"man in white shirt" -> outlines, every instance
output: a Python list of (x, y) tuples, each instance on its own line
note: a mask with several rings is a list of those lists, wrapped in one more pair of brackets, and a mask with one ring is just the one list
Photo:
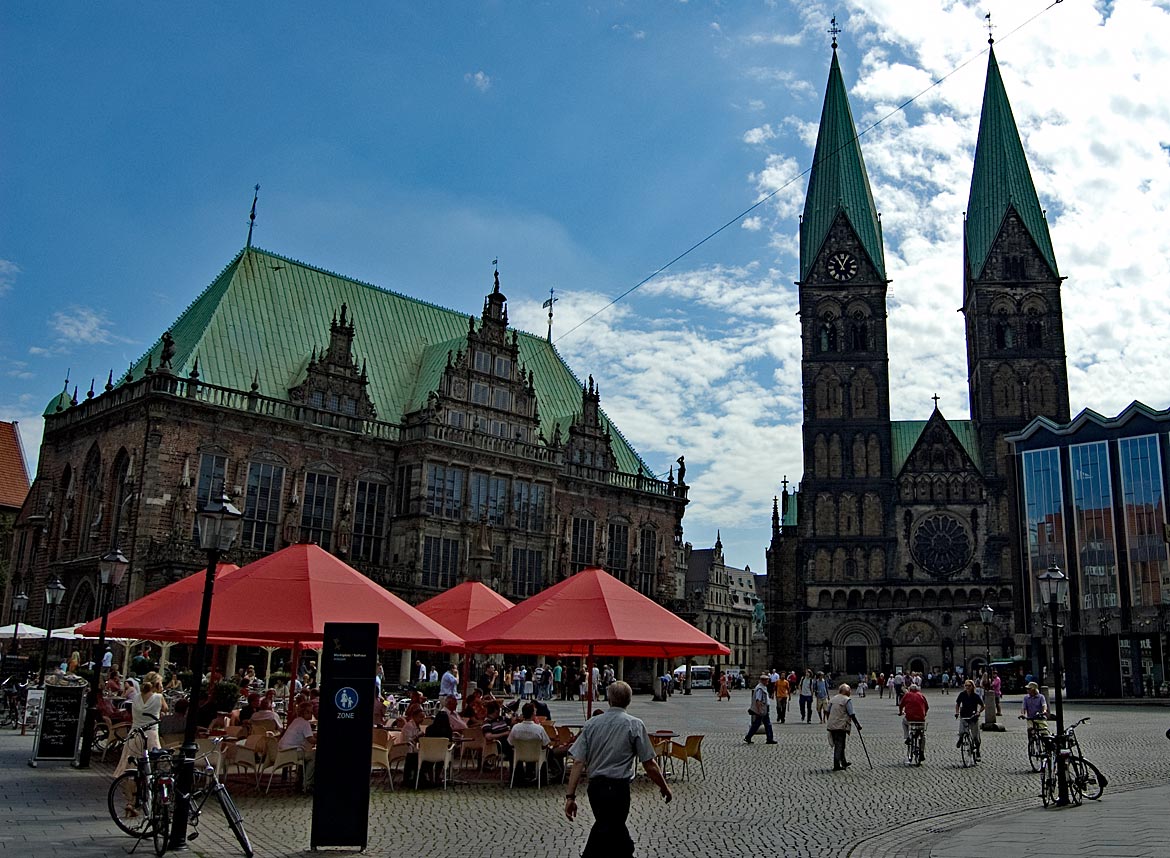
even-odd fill
[(421, 683), (426, 681), (428, 675), (426, 665), (419, 660), (416, 660), (417, 675), (417, 681)]
[(542, 747), (548, 747), (551, 743), (549, 736), (542, 726), (534, 722), (535, 710), (535, 704), (530, 701), (524, 704), (521, 710), (523, 720), (513, 726), (507, 737), (506, 757), (515, 765), (513, 750), (517, 740), (535, 740), (540, 741)]
[(457, 698), (453, 695), (448, 695), (444, 700), (444, 707), (453, 732), (460, 732), (468, 728), (468, 723), (457, 713)]
[(315, 768), (315, 749), (317, 738), (311, 724), (313, 711), (311, 703), (302, 703), (297, 709), (297, 717), (292, 720), (278, 741), (278, 750), (289, 750), (300, 747), (304, 753), (304, 778), (303, 789), (310, 792), (313, 787)]
[(453, 665), (449, 665), (440, 682), (439, 694), (440, 698), (458, 695), (458, 681), (457, 668)]

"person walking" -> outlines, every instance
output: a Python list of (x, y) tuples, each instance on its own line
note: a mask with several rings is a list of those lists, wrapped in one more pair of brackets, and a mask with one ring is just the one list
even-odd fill
[(728, 677), (726, 671), (720, 673), (717, 691), (717, 701), (730, 700), (730, 696), (728, 684)]
[(782, 671), (775, 683), (775, 694), (777, 717), (778, 722), (782, 724), (785, 723), (787, 708), (791, 691), (789, 682), (784, 673)]
[(846, 770), (851, 764), (846, 759), (846, 744), (851, 725), (855, 725), (860, 733), (862, 728), (855, 715), (852, 700), (850, 699), (851, 691), (849, 684), (842, 684), (838, 690), (838, 694), (830, 699), (825, 723), (833, 749), (833, 771)]
[(744, 740), (745, 744), (752, 744), (752, 738), (762, 724), (765, 728), (766, 738), (766, 744), (777, 744), (774, 738), (770, 717), (768, 687), (770, 674), (764, 672), (759, 678), (757, 686), (753, 689), (751, 705), (749, 711), (751, 718), (751, 724)]
[(814, 694), (816, 698), (816, 709), (820, 722), (825, 723), (827, 716), (827, 711), (829, 699), (828, 682), (823, 672), (818, 672), (814, 684)]
[(626, 824), (630, 807), (630, 788), (635, 763), (640, 761), (646, 773), (657, 786), (666, 803), (672, 800), (672, 792), (657, 764), (644, 722), (626, 712), (633, 696), (630, 684), (616, 680), (605, 690), (609, 707), (604, 713), (588, 720), (569, 752), (573, 762), (566, 791), (564, 813), (569, 821), (573, 821), (577, 813), (576, 791), (585, 769), (590, 774), (587, 792), (595, 820), (581, 858), (632, 858), (634, 845)]
[(815, 682), (811, 668), (806, 668), (804, 675), (800, 680), (798, 688), (799, 694), (799, 710), (800, 718), (806, 723), (811, 723), (813, 692)]

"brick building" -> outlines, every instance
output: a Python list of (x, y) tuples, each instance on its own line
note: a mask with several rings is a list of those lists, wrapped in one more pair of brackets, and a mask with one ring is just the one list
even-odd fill
[(126, 590), (115, 601), (137, 597), (196, 569), (203, 560), (194, 535), (194, 514), (212, 494), (225, 490), (244, 514), (241, 538), (229, 559), (241, 564), (297, 541), (315, 542), (413, 603), (467, 579), (481, 579), (509, 598), (521, 599), (587, 566), (599, 565), (667, 606), (676, 606), (686, 573), (681, 530), (688, 489), (680, 480), (658, 480), (600, 408), (600, 392), (591, 377), (582, 385), (548, 340), (510, 329), (498, 272), (478, 317), (464, 315), (248, 246), (124, 375), (82, 395), (66, 389), (49, 404), (37, 476), (17, 524), (16, 573), (37, 605), (43, 582), (58, 574), (68, 589), (62, 624), (95, 616), (97, 559), (117, 545), (131, 561)]
[[(6, 592), (11, 578), (14, 524), (29, 490), (29, 474), (20, 438), (17, 423), (0, 422), (0, 580)], [(7, 622), (13, 622), (11, 611), (6, 611)]]

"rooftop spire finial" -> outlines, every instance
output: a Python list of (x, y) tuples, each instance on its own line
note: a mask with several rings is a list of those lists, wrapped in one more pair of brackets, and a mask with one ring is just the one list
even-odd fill
[(988, 29), (988, 45), (994, 45), (994, 38), (992, 32), (995, 26), (992, 23), (992, 17), (989, 11), (985, 16), (987, 31)]
[(550, 287), (549, 294), (550, 297), (543, 302), (542, 307), (548, 309), (548, 327), (547, 342), (552, 342), (551, 334), (553, 321), (553, 310), (555, 302), (561, 300), (555, 296), (555, 287)]
[(498, 261), (498, 257), (492, 260), (492, 263), (494, 271), (494, 292), (498, 294), (500, 287), (499, 280)]
[(249, 221), (250, 219), (247, 241), (247, 248), (250, 249), (252, 245), (252, 239), (253, 229), (256, 218), (256, 207), (260, 185), (257, 183), (254, 187), (254, 197), (250, 212)]
[(940, 397), (937, 393), (931, 397), (934, 403), (935, 410), (937, 410)]
[(838, 48), (837, 35), (842, 32), (842, 28), (838, 27), (836, 18), (834, 15), (831, 19), (831, 25), (827, 32), (831, 34), (832, 38), (831, 46), (834, 51)]

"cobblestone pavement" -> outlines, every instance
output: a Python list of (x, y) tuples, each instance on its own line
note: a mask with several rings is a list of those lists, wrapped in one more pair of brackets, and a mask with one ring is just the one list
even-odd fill
[[(1023, 726), (1014, 717), (1017, 699), (1005, 700), (1008, 732), (984, 734), (984, 762), (962, 770), (954, 744), (953, 698), (933, 693), (926, 762), (921, 768), (903, 765), (900, 720), (890, 699), (854, 698), (873, 770), (854, 732), (847, 751), (853, 766), (846, 772), (831, 772), (831, 752), (823, 726), (815, 723), (774, 724), (779, 745), (743, 744), (748, 692), (736, 692), (731, 702), (717, 703), (709, 692), (657, 703), (638, 696), (630, 710), (651, 728), (704, 734), (705, 777), (694, 765), (688, 780), (673, 778), (674, 801), (666, 807), (648, 779), (639, 776), (633, 787), (631, 827), (639, 856), (814, 856), (964, 858), (1029, 841), (1028, 855), (1165, 856), (1170, 833), (1166, 810), (1170, 803), (1170, 708), (1068, 704), (1068, 721), (1090, 714), (1092, 722), (1078, 730), (1084, 751), (1110, 777), (1103, 799), (1077, 808), (1043, 810), (1038, 795), (1038, 778), (1028, 767)], [(409, 854), (414, 858), (481, 854), (479, 844), (514, 844), (529, 856), (578, 856), (592, 820), (586, 801), (575, 824), (563, 819), (562, 787), (508, 789), (492, 777), (472, 781), (443, 790), (390, 790), (376, 777), (371, 801), (369, 851), (373, 854)], [(111, 762), (83, 772), (55, 762), (27, 767), (33, 739), (0, 732), (0, 850), (31, 855), (107, 856), (126, 851), (132, 843), (115, 829), (105, 810)], [(311, 799), (276, 788), (266, 797), (240, 778), (229, 782), (259, 856), (308, 855)], [(209, 805), (192, 853), (210, 858), (238, 854), (235, 842), (216, 809)], [(582, 723), (579, 703), (553, 703), (559, 723)]]

